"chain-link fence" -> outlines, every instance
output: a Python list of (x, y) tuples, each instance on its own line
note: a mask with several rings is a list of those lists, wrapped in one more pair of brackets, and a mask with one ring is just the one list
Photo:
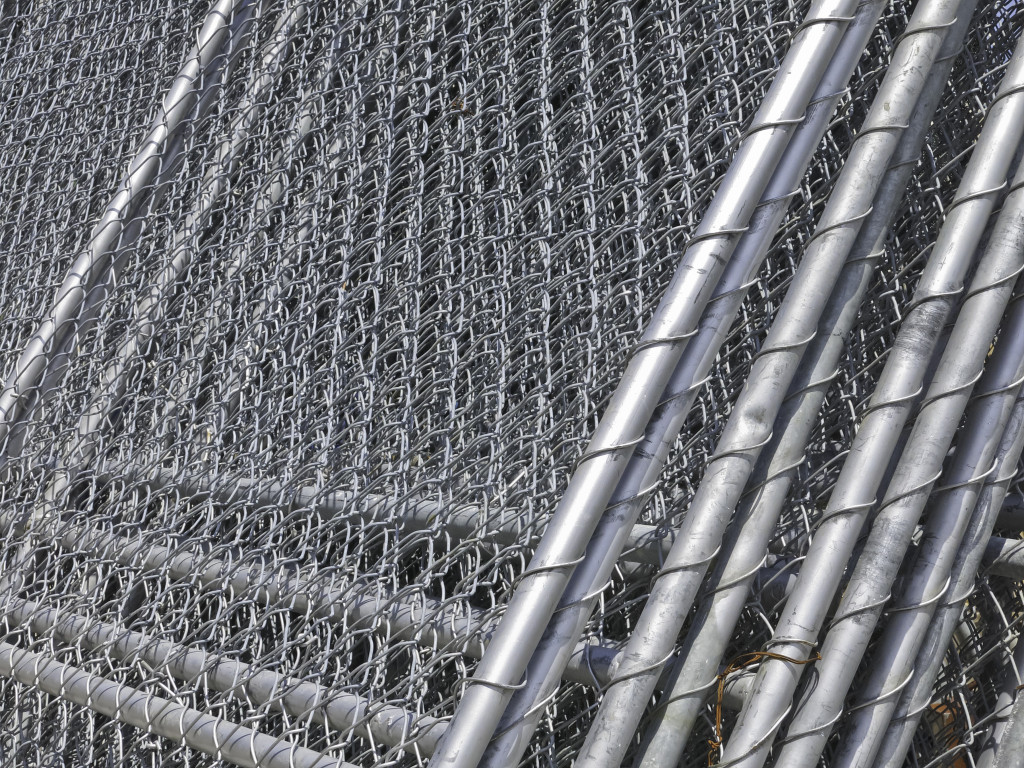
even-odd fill
[(9, 766), (632, 765), (1011, 766), (1020, 750), (1024, 557), (1014, 544), (1024, 526), (1018, 468), (1024, 431), (1024, 311), (1013, 290), (1024, 265), (1024, 52), (1017, 52), (1024, 7), (994, 0), (708, 0), (704, 2), (368, 2), (58, 3), (10, 1), (0, 10), (0, 364), (6, 377), (0, 397), (0, 762)]

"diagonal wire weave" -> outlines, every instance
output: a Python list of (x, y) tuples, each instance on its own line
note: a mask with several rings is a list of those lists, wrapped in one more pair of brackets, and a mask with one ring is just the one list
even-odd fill
[[(0, 641), (0, 763), (7, 765), (427, 764), (440, 744), (598, 423), (812, 5), (804, 0), (676, 2), (380, 2), (60, 3), (11, 1), (0, 10), (0, 263), (0, 375), (16, 409), (4, 412), (0, 446)], [(765, 256), (696, 392), (657, 483), (643, 489), (638, 523), (594, 604), (556, 689), (535, 704), (521, 764), (566, 765), (578, 756), (674, 539), (788, 291), (917, 2), (885, 5)], [(722, 659), (768, 652), (791, 574), (799, 572), (993, 102), (1024, 20), (1014, 3), (978, 2), (858, 309), (786, 497)], [(1007, 684), (1024, 611), (1019, 583), (981, 567), (941, 661), (903, 765), (970, 765), (992, 760), (1014, 692)], [(1019, 537), (1011, 506), (1021, 495), (1009, 432), (1007, 465), (991, 477), (1007, 492), (1003, 516), (992, 513), (982, 536)], [(100, 254), (59, 333), (39, 335), (62, 287), (86, 254)], [(680, 764), (704, 764), (718, 701), (709, 687)], [(211, 738), (176, 735), (159, 711), (210, 716)], [(665, 699), (657, 692), (623, 750), (631, 763)], [(119, 194), (129, 199), (108, 242), (97, 235)], [(843, 752), (844, 719), (820, 751), (825, 766)], [(734, 733), (742, 692), (724, 700), (723, 732)], [(34, 378), (17, 378), (24, 349), (44, 365)], [(862, 702), (856, 682), (843, 698), (848, 709)], [(704, 578), (698, 601), (721, 585)], [(908, 573), (920, 539), (906, 547)]]

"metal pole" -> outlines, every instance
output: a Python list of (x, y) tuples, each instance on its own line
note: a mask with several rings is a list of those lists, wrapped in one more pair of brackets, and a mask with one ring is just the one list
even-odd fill
[[(101, 431), (128, 386), (128, 370), (133, 360), (151, 341), (167, 304), (168, 296), (180, 275), (189, 266), (191, 253), (186, 246), (190, 238), (195, 237), (207, 226), (217, 203), (224, 193), (239, 164), (239, 154), (259, 113), (266, 101), (266, 94), (277, 82), (277, 74), (288, 52), (295, 28), (306, 18), (306, 6), (300, 4), (284, 14), (279, 20), (270, 39), (262, 50), (258, 66), (246, 88), (238, 114), (231, 123), (228, 134), (217, 149), (215, 163), (204, 176), (197, 203), (173, 238), (171, 258), (159, 273), (151, 290), (136, 303), (137, 334), (128, 338), (105, 370), (101, 384), (80, 418), (75, 441), (66, 447), (67, 457), (52, 475), (30, 525), (38, 526), (40, 520), (58, 511), (66, 502), (67, 491), (76, 475), (93, 461), (100, 446)], [(26, 561), (30, 542), (26, 542), (21, 560)], [(328, 78), (333, 72), (329, 63), (322, 67)], [(241, 47), (244, 37), (234, 47)], [(309, 127), (309, 119), (302, 126)]]
[(984, 554), (985, 568), (986, 572), (992, 575), (1004, 577), (1016, 581), (1024, 581), (1024, 541), (1017, 539), (1009, 539), (993, 536), (989, 541)]
[[(120, 266), (119, 252), (142, 232), (142, 206), (155, 204), (165, 190), (165, 183), (175, 170), (182, 150), (184, 126), (210, 112), (219, 84), (227, 80), (249, 38), (256, 6), (247, 0), (231, 3), (224, 0), (209, 11), (196, 45), (173, 83), (147, 138), (94, 232), (87, 252), (78, 258), (60, 291), (55, 308), (22, 353), (21, 362), (31, 356), (31, 364), (17, 366), (10, 388), (0, 395), (0, 445), (28, 407), (26, 385), (44, 397), (66, 364), (64, 346), (94, 321)], [(69, 483), (67, 472), (59, 468), (44, 490), (42, 503), (28, 512), (22, 528), (30, 533), (20, 545), (19, 561), (27, 567), (42, 521), (57, 510)], [(26, 572), (10, 570), (0, 575), (0, 591), (13, 590)], [(8, 410), (2, 405), (7, 394), (14, 398)], [(45, 341), (45, 355), (32, 345)], [(233, 3), (240, 7), (232, 14)]]
[(59, 698), (83, 706), (119, 721), (186, 745), (222, 760), (247, 768), (356, 768), (349, 764), (287, 741), (223, 720), (129, 686), (117, 683), (48, 657), (5, 642), (0, 642), (0, 674)]
[(748, 377), (748, 383), (736, 403), (679, 532), (678, 537), (627, 644), (623, 660), (593, 722), (576, 764), (582, 767), (620, 763), (638, 725), (702, 583), (709, 564), (718, 553), (724, 533), (762, 449), (771, 439), (773, 424), (806, 349), (815, 332), (837, 278), (845, 264), (902, 135), (915, 110), (930, 69), (938, 57), (948, 25), (955, 20), (956, 6), (934, 3), (919, 6), (854, 145), (778, 315)]
[(341, 732), (353, 732), (391, 746), (399, 745), (408, 752), (431, 754), (444, 728), (443, 721), (391, 705), (377, 705), (364, 697), (342, 691), (335, 691), (314, 683), (295, 679), (196, 648), (168, 642), (91, 618), (13, 597), (3, 612), (14, 625), (30, 626), (39, 634), (51, 632), (63, 642), (103, 651), (114, 658), (130, 662), (140, 658), (156, 670), (164, 670), (173, 677), (191, 684), (199, 682), (239, 700), (270, 706), (299, 718), (326, 724)]
[(152, 197), (160, 179), (165, 178), (179, 150), (178, 139), (185, 126), (194, 119), (193, 112), (199, 104), (209, 109), (210, 101), (202, 96), (217, 80), (208, 76), (211, 69), (220, 59), (231, 33), (235, 8), (248, 0), (218, 0), (207, 15), (195, 46), (177, 74), (147, 135), (119, 187), (93, 231), (86, 251), (78, 257), (57, 293), (53, 307), (27, 344), (0, 394), (0, 444), (6, 454), (6, 443), (12, 429), (24, 413), (43, 380), (50, 374), (69, 337), (94, 315), (106, 293), (102, 288), (105, 279), (116, 266), (114, 262), (124, 236), (139, 211)]
[(1017, 472), (1018, 464), (1024, 444), (1024, 397), (1017, 402), (999, 448), (997, 469), (987, 478), (950, 575), (950, 586), (945, 593), (951, 596), (938, 606), (916, 660), (912, 676), (902, 691), (881, 745), (875, 758), (875, 765), (887, 768), (901, 768), (921, 717), (931, 702), (933, 686), (960, 618), (965, 601), (973, 591), (975, 579), (1008, 485)]
[[(445, 721), (392, 705), (377, 704), (362, 696), (337, 690), (306, 680), (301, 680), (190, 646), (170, 642), (93, 618), (18, 598), (11, 598), (1, 612), (12, 625), (31, 628), (41, 635), (51, 633), (62, 642), (102, 652), (110, 657), (130, 663), (140, 659), (153, 668), (189, 684), (200, 683), (236, 699), (269, 706), (298, 718), (325, 724), (341, 732), (351, 732), (389, 746), (398, 746), (413, 754), (431, 755), (447, 726)], [(753, 674), (731, 677), (724, 689), (723, 706), (732, 710), (741, 707)]]
[[(933, 555), (946, 563), (941, 576), (916, 590), (918, 605), (894, 613), (878, 648), (890, 648), (883, 662), (877, 650), (868, 680), (859, 693), (860, 698), (878, 703), (859, 705), (852, 714), (846, 733), (858, 735), (844, 737), (844, 745), (835, 758), (837, 766), (862, 760), (870, 765), (895, 706), (899, 686), (905, 683), (937, 599), (936, 593), (945, 587), (948, 570), (980, 489), (976, 484), (958, 485), (987, 470), (993, 459), (1014, 398), (1004, 388), (1016, 379), (1014, 358), (1020, 352), (1008, 349), (1013, 343), (1012, 331), (1009, 338), (1004, 333), (1000, 352), (989, 367), (1003, 365), (1002, 374), (988, 373), (971, 415), (985, 425), (990, 419), (1001, 425), (996, 433), (990, 425), (967, 431), (968, 440), (981, 441), (981, 445), (974, 445), (968, 458), (968, 445), (957, 447), (957, 461), (962, 463), (959, 481), (950, 481), (958, 486), (943, 495), (941, 504), (930, 517), (930, 524), (947, 515), (959, 515), (959, 527), (955, 533), (945, 530), (926, 536), (925, 543), (941, 548)], [(1006, 72), (956, 197), (957, 201), (969, 200), (979, 193), (999, 185), (999, 178), (1005, 179), (1013, 156), (1013, 148), (1020, 140), (1024, 121), (1024, 44), (1018, 44), (1015, 56)], [(977, 173), (978, 166), (988, 165), (990, 170), (983, 175)], [(994, 397), (986, 398), (983, 393), (996, 390)], [(1016, 318), (1013, 322), (1024, 322), (1024, 318)], [(927, 558), (918, 561), (923, 567)], [(961, 504), (970, 505), (965, 511)], [(1010, 403), (1002, 402), (1008, 396)]]
[(97, 451), (99, 433), (128, 386), (128, 370), (135, 358), (148, 347), (166, 310), (170, 295), (181, 275), (190, 265), (193, 253), (187, 244), (208, 226), (216, 205), (227, 189), (239, 166), (241, 151), (259, 114), (267, 102), (267, 95), (277, 82), (279, 73), (286, 58), (296, 29), (307, 16), (306, 3), (299, 3), (283, 14), (263, 50), (229, 130), (217, 150), (215, 163), (205, 174), (196, 205), (172, 238), (170, 258), (157, 275), (152, 285), (137, 302), (134, 311), (137, 332), (127, 338), (115, 358), (107, 365), (100, 384), (80, 419), (74, 453), (68, 463), (70, 467), (79, 468), (90, 465)]
[(1006, 498), (1000, 511), (998, 520), (997, 527), (1024, 530), (1024, 499), (1018, 494), (1010, 494)]
[[(978, 341), (993, 338), (1011, 295), (1018, 271), (1024, 267), (1024, 188), (1024, 173), (1018, 174), (976, 273), (939, 366), (865, 545), (822, 648), (822, 661), (815, 666), (815, 684), (790, 726), (789, 739), (780, 757), (789, 765), (805, 765), (814, 762), (842, 709), (842, 703), (899, 568), (931, 488), (940, 473), (945, 455), (975, 382), (980, 376), (988, 349)], [(829, 603), (797, 602), (805, 576), (803, 570), (787, 606), (787, 619), (792, 607), (812, 614), (798, 624), (791, 620), (780, 624), (775, 639), (784, 658), (806, 659), (808, 650), (814, 643)], [(771, 659), (760, 669), (756, 692), (744, 712), (764, 699), (780, 719), (794, 692), (799, 675), (795, 663)], [(756, 727), (742, 732), (741, 749), (749, 750), (745, 743), (765, 732)], [(855, 538), (840, 543), (839, 551), (848, 555)], [(783, 682), (785, 694), (780, 694), (776, 681)], [(856, 463), (846, 462), (844, 476)], [(812, 553), (821, 540), (815, 537)]]
[(509, 602), (486, 656), (469, 682), (446, 736), (431, 763), (436, 766), (455, 765), (475, 768), (492, 737), (511, 695), (519, 683), (576, 565), (581, 561), (586, 547), (669, 380), (732, 251), (738, 235), (746, 231), (751, 216), (840, 41), (857, 2), (816, 2), (784, 63), (683, 259), (650, 325), (632, 359), (534, 555)]
[[(881, 256), (891, 223), (917, 160), (959, 44), (957, 34), (949, 33), (939, 60), (930, 72), (914, 116), (903, 135), (853, 249), (833, 291), (814, 338), (798, 370), (774, 426), (772, 441), (764, 448), (738, 509), (735, 524), (729, 528), (716, 568), (706, 586), (709, 596), (703, 601), (665, 681), (664, 703), (653, 712), (635, 763), (646, 768), (678, 763), (691, 731), (717, 680), (718, 669), (747, 600), (748, 592), (765, 559), (765, 551), (786, 501), (795, 469), (803, 462), (804, 450), (843, 351), (843, 342), (855, 323), (859, 309), (875, 271), (876, 260)], [(796, 572), (786, 581), (790, 589)]]
[[(461, 610), (418, 593), (412, 596), (392, 595), (379, 591), (372, 586), (334, 578), (315, 580), (294, 569), (287, 569), (264, 563), (232, 562), (231, 557), (218, 557), (216, 550), (207, 553), (184, 551), (142, 538), (134, 539), (81, 525), (65, 524), (51, 532), (58, 545), (70, 551), (85, 551), (102, 558), (110, 558), (123, 565), (167, 574), (175, 578), (193, 580), (203, 587), (217, 590), (231, 589), (267, 606), (282, 606), (299, 615), (344, 622), (348, 628), (378, 628), (389, 633), (390, 637), (413, 642), (429, 647), (455, 650), (471, 658), (481, 659), (497, 621), (479, 610), (469, 608)], [(594, 643), (578, 642), (565, 672), (566, 679), (588, 685), (604, 685), (618, 656), (616, 649)], [(0, 513), (0, 532), (14, 529), (13, 513)]]
[[(1000, 340), (982, 379), (954, 458), (955, 463), (943, 481), (943, 489), (929, 501), (930, 510), (914, 565), (897, 601), (904, 604), (891, 609), (884, 635), (877, 641), (865, 683), (853, 692), (862, 703), (855, 704), (845, 726), (840, 747), (834, 758), (836, 766), (871, 765), (891, 720), (900, 691), (909, 680), (936, 607), (950, 585), (950, 570), (986, 479), (997, 467), (993, 464), (1024, 375), (1024, 302), (1018, 296), (1000, 333)], [(983, 563), (990, 573), (1017, 579), (1024, 578), (1024, 558), (1020, 558), (1024, 542), (991, 537), (985, 550)]]
[(1018, 691), (1008, 719), (1002, 731), (1000, 740), (996, 746), (994, 768), (1024, 768), (1024, 696)]
[[(182, 480), (164, 467), (120, 466), (109, 464), (96, 467), (96, 479), (102, 483), (123, 483), (155, 492), (171, 490), (195, 502), (211, 499), (218, 504), (248, 503), (256, 507), (273, 507), (286, 511), (306, 508), (338, 520), (350, 514), (363, 521), (386, 520), (396, 522), (404, 531), (438, 530), (457, 538), (476, 536), (499, 545), (517, 542), (530, 521), (525, 514), (513, 509), (511, 516), (492, 525), (483, 507), (470, 504), (448, 505), (419, 496), (400, 498), (368, 493), (325, 489), (315, 486), (293, 487), (279, 481), (263, 482), (249, 478), (226, 477), (209, 474)], [(635, 524), (628, 533), (623, 560), (650, 565), (660, 565), (670, 550), (671, 542), (657, 525)]]
[[(962, 287), (962, 282), (987, 217), (976, 217), (977, 209), (991, 210), (992, 200), (1005, 183), (1000, 180), (970, 199), (964, 198), (951, 211), (918, 288), (912, 308), (905, 319), (893, 352), (889, 357), (868, 412), (861, 425), (823, 518), (819, 523), (812, 546), (776, 634), (779, 653), (799, 660), (806, 658), (831, 601), (868, 510), (873, 505), (877, 486), (886, 472), (892, 449), (897, 445), (911, 405), (916, 398), (936, 340)], [(731, 756), (744, 760), (752, 750), (763, 754), (771, 734), (781, 723), (799, 673), (797, 666), (771, 660), (762, 665), (754, 693), (740, 722), (748, 725), (737, 729)], [(984, 171), (984, 165), (978, 165), (974, 173)]]
[[(637, 531), (636, 521), (663, 470), (674, 441), (689, 414), (690, 408), (712, 365), (749, 285), (761, 266), (777, 230), (830, 121), (835, 108), (861, 56), (883, 6), (881, 1), (863, 3), (852, 20), (808, 107), (805, 121), (797, 128), (752, 217), (749, 230), (742, 237), (702, 318), (696, 336), (688, 343), (659, 406), (645, 432), (645, 436), (632, 457), (587, 548), (586, 559), (575, 570), (553, 618), (528, 667), (526, 684), (514, 694), (498, 727), (502, 734), (489, 747), (484, 763), (517, 763), (542, 715), (541, 703), (556, 689), (565, 660), (583, 629), (620, 553)], [(664, 552), (655, 564), (663, 564), (671, 542), (664, 539)]]
[[(991, 260), (984, 258), (914, 428), (826, 638), (821, 661), (815, 666), (815, 688), (795, 714), (781, 758), (794, 766), (814, 763), (843, 707), (844, 700), (914, 534), (935, 476), (942, 471), (942, 464), (978, 375), (985, 369), (976, 401), (971, 409), (949, 470), (944, 475), (938, 501), (932, 496), (927, 524), (914, 561), (875, 654), (838, 765), (873, 766), (874, 752), (889, 723), (896, 696), (909, 674), (935, 605), (946, 590), (951, 563), (972, 513), (978, 485), (990, 472), (1024, 375), (1024, 303), (1018, 300), (1004, 325), (997, 351), (986, 368), (987, 347), (978, 341), (995, 335), (1015, 278), (1005, 280), (1006, 270), (984, 273)], [(1024, 237), (1023, 225), (1018, 236), (1005, 222), (1024, 211), (1024, 193), (1009, 196), (992, 239)], [(1024, 267), (1024, 259), (1008, 260), (1010, 271)], [(1002, 282), (1009, 286), (1006, 290), (989, 288)]]

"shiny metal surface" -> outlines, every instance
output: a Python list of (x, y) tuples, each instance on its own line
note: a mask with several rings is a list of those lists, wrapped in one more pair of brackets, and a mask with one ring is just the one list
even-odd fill
[(177, 4), (10, 1), (0, 9), (0, 592), (0, 765), (165, 766), (689, 766), (722, 765), (1012, 765), (1005, 743), (1020, 731), (1021, 497), (1020, 306), (1020, 164), (1024, 101), (1018, 42), (1024, 16), (1015, 4), (981, 0), (709, 0), (705, 2), (293, 2), (242, 0)]

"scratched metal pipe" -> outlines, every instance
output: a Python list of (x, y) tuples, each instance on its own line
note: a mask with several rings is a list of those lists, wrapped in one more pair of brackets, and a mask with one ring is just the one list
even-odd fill
[[(626, 469), (591, 540), (584, 561), (575, 569), (557, 610), (527, 668), (525, 685), (515, 692), (499, 724), (500, 736), (489, 745), (483, 764), (517, 764), (544, 710), (537, 705), (553, 693), (604, 585), (625, 548), (637, 551), (631, 544), (638, 538), (636, 521), (647, 500), (647, 490), (656, 486), (675, 440), (712, 365), (747, 290), (759, 270), (770, 245), (853, 72), (883, 7), (881, 2), (862, 3), (847, 30), (812, 99), (804, 122), (797, 128), (752, 217), (749, 230), (742, 236), (694, 336), (688, 343), (658, 407)], [(653, 564), (661, 565), (669, 549), (665, 540)]]
[[(842, 562), (851, 553), (859, 535), (862, 520), (874, 502), (875, 493), (889, 463), (889, 454), (897, 446), (910, 403), (916, 398), (937, 336), (958, 294), (973, 251), (963, 247), (963, 242), (977, 242), (973, 237), (954, 236), (956, 216), (950, 216), (934, 252), (942, 253), (952, 246), (951, 258), (931, 259), (920, 284), (912, 311), (905, 318), (894, 351), (890, 354), (866, 416), (862, 422), (792, 594), (776, 630), (771, 649), (797, 662), (808, 658), (843, 571)], [(784, 721), (802, 669), (795, 663), (772, 659), (761, 665), (752, 696), (726, 750), (726, 760), (759, 764), (764, 758), (773, 733)], [(983, 194), (977, 204), (990, 205)]]
[[(983, 480), (993, 460), (1013, 402), (1003, 402), (1010, 394), (1009, 386), (1016, 381), (1014, 331), (1004, 332), (1000, 352), (988, 368), (971, 415), (978, 424), (965, 428), (966, 440), (957, 450), (958, 471), (945, 485), (955, 486), (943, 492), (930, 517), (914, 573), (924, 583), (908, 582), (904, 587), (905, 606), (893, 610), (872, 662), (870, 675), (857, 692), (858, 702), (844, 729), (842, 747), (835, 757), (836, 765), (870, 765), (893, 715), (900, 687), (906, 683), (936, 605), (949, 583), (949, 567), (968, 523)], [(995, 187), (1008, 174), (1024, 124), (1024, 41), (1020, 42), (1006, 71), (952, 207), (956, 207)], [(1008, 327), (1024, 321), (1018, 305)], [(995, 390), (990, 398), (983, 393)], [(975, 483), (967, 483), (980, 473)]]
[(717, 681), (718, 669), (745, 605), (750, 586), (765, 562), (767, 548), (787, 499), (796, 467), (803, 462), (806, 446), (843, 351), (843, 340), (852, 328), (877, 265), (893, 219), (931, 123), (931, 118), (944, 88), (962, 34), (951, 33), (925, 85), (916, 110), (879, 187), (871, 208), (836, 284), (814, 338), (802, 360), (774, 426), (772, 439), (760, 456), (737, 511), (736, 523), (729, 528), (715, 567), (706, 585), (707, 593), (681, 647), (678, 658), (667, 673), (662, 704), (653, 712), (636, 757), (637, 766), (653, 766), (678, 763), (707, 697)]
[[(830, 294), (855, 241), (926, 82), (929, 69), (939, 55), (948, 22), (954, 18), (955, 10), (940, 4), (922, 6), (909, 23), (904, 42), (897, 49), (889, 74), (882, 82), (865, 125), (854, 144), (786, 298), (753, 365), (746, 386), (735, 405), (677, 537), (676, 542), (652, 589), (610, 686), (606, 692), (577, 763), (592, 766), (620, 763), (673, 648), (712, 559), (718, 554), (724, 533), (760, 453), (771, 437), (772, 426), (807, 346), (813, 337)], [(931, 43), (917, 48), (919, 34)], [(916, 32), (938, 26), (942, 32)]]
[[(977, 342), (994, 336), (1020, 270), (1024, 267), (1024, 190), (1024, 172), (1016, 177), (984, 256), (973, 279), (951, 337), (889, 487), (871, 527), (871, 532), (822, 645), (820, 662), (814, 665), (813, 689), (799, 703), (779, 758), (783, 765), (811, 765), (817, 760), (828, 736), (842, 712), (844, 700), (889, 594), (933, 485), (940, 476), (942, 464), (974, 385), (982, 373), (987, 348)], [(1013, 355), (1007, 365), (1016, 365)]]
[[(828, 630), (814, 674), (813, 689), (800, 701), (778, 759), (784, 765), (814, 765), (839, 715), (872, 635), (890, 598), (894, 582), (936, 481), (949, 489), (932, 506), (915, 561), (904, 584), (904, 595), (892, 605), (889, 626), (894, 634), (885, 634), (871, 665), (886, 674), (871, 673), (857, 705), (890, 700), (911, 671), (919, 640), (935, 603), (945, 591), (949, 565), (973, 508), (973, 489), (994, 467), (992, 463), (1024, 374), (1024, 307), (1019, 301), (1003, 327), (1002, 354), (985, 367), (988, 348), (977, 340), (994, 338), (1011, 297), (1018, 273), (1024, 268), (1024, 171), (1018, 173), (971, 285), (938, 368), (846, 590)], [(977, 405), (969, 414), (949, 472), (943, 476), (943, 463), (977, 383), (980, 389)], [(875, 739), (862, 732), (856, 734), (857, 756), (853, 764), (873, 766)], [(890, 712), (884, 712), (871, 730), (878, 734), (890, 720)]]
[(1018, 399), (997, 453), (998, 468), (986, 479), (949, 576), (948, 598), (940, 601), (917, 656), (912, 675), (900, 692), (898, 702), (875, 758), (875, 765), (896, 768), (903, 765), (921, 718), (931, 703), (934, 683), (941, 669), (946, 650), (953, 638), (966, 601), (974, 591), (976, 578), (1008, 485), (1017, 472), (1024, 441), (1024, 399)]
[[(899, 689), (907, 680), (937, 604), (949, 584), (950, 569), (976, 503), (983, 481), (994, 468), (996, 453), (1016, 397), (1024, 354), (1024, 312), (1018, 299), (1006, 318), (996, 351), (986, 368), (955, 453), (954, 464), (940, 482), (943, 491), (935, 494), (914, 565), (890, 614), (885, 630), (872, 656), (871, 673), (857, 689), (857, 704), (843, 731), (843, 746), (836, 758), (837, 766), (873, 764), (875, 753), (890, 721)], [(992, 128), (985, 124), (991, 136), (1001, 119), (1008, 120), (1007, 131), (1024, 120), (1024, 39), (1020, 41), (989, 116)], [(989, 155), (989, 145), (980, 140), (975, 154)], [(1004, 109), (999, 102), (1009, 102)]]
[(786, 58), (680, 264), (678, 270), (612, 398), (532, 558), (521, 577), (484, 657), (466, 688), (445, 738), (430, 762), (436, 766), (476, 766), (492, 738), (503, 713), (528, 664), (589, 541), (674, 370), (688, 338), (694, 335), (699, 318), (752, 214), (812, 96), (858, 4), (845, 0), (815, 3)]

